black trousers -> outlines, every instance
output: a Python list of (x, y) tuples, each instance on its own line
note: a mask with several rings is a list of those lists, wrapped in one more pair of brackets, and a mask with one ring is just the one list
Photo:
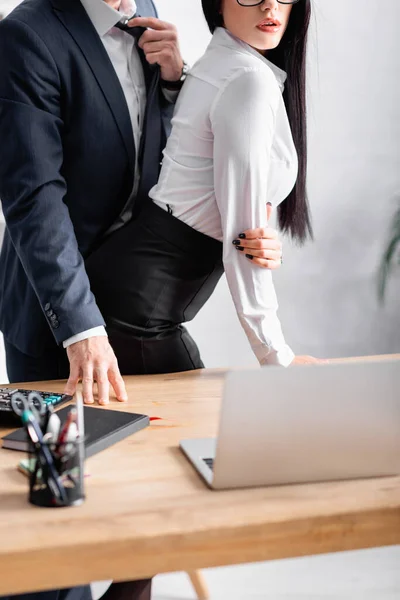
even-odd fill
[[(108, 237), (86, 260), (86, 268), (97, 303), (106, 321), (109, 338), (117, 357), (122, 375), (167, 373), (203, 368), (203, 364), (196, 344), (182, 324), (194, 318), (213, 292), (223, 272), (221, 243), (193, 229), (149, 201), (138, 218)], [(65, 350), (54, 345), (48, 348), (40, 358), (26, 356), (5, 340), (7, 371), (10, 382), (68, 378), (69, 368)]]
[(55, 342), (53, 347), (49, 347), (41, 356), (37, 357), (30, 356), (23, 353), (5, 339), (4, 340), (7, 373), (10, 383), (25, 382), (31, 382), (58, 379), (67, 379), (69, 375), (69, 362), (65, 350), (57, 346)]
[[(152, 579), (147, 579), (128, 582), (113, 583), (103, 596), (103, 600), (151, 600), (151, 595)], [(32, 593), (0, 597), (0, 600), (92, 600), (92, 596), (90, 586), (81, 586), (76, 588), (57, 590), (44, 592)]]
[(83, 586), (70, 589), (66, 589), (43, 592), (35, 593), (22, 594), (11, 596), (0, 597), (0, 600), (92, 600), (90, 586)]
[(194, 318), (213, 292), (223, 272), (221, 243), (195, 230), (149, 201), (138, 218), (110, 236), (86, 261), (86, 268), (97, 303), (106, 321), (109, 338), (117, 356), (122, 374), (148, 374), (184, 371), (203, 367), (197, 346), (182, 324)]

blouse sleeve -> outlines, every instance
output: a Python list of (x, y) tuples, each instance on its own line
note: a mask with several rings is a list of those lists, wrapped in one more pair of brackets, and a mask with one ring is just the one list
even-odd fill
[(266, 207), (268, 200), (268, 174), (271, 161), (271, 150), (275, 127), (275, 117), (279, 104), (280, 90), (273, 73), (266, 70), (249, 69), (236, 74), (223, 88), (215, 100), (210, 115), (211, 125), (214, 137), (214, 182), (216, 199), (221, 217), (223, 236), (223, 260), (228, 284), (238, 316), (256, 356), (261, 364), (274, 364), (288, 366), (294, 358), (294, 354), (285, 341), (277, 314), (278, 304), (270, 270), (263, 269), (251, 263), (232, 243), (242, 230), (266, 226), (267, 222)]

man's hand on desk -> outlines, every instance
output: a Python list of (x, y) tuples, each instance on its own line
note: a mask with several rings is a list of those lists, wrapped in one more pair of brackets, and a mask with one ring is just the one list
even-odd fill
[(73, 395), (77, 387), (79, 380), (82, 379), (83, 389), (83, 399), (86, 404), (94, 404), (93, 388), (94, 382), (97, 382), (98, 402), (103, 405), (109, 403), (109, 393), (111, 384), (119, 401), (124, 402), (128, 399), (125, 385), (120, 373), (116, 357), (112, 348), (106, 336), (96, 336), (78, 342), (67, 347), (66, 351), (70, 364), (70, 376), (64, 390), (66, 394)]

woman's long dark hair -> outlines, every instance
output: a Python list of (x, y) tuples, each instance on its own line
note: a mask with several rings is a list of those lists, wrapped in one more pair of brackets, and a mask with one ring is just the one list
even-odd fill
[[(288, 26), (284, 35), (279, 45), (276, 49), (268, 51), (267, 58), (287, 73), (287, 79), (283, 96), (292, 132), (294, 143), (298, 154), (299, 168), (297, 180), (293, 190), (286, 199), (278, 208), (278, 219), (280, 228), (302, 244), (309, 235), (312, 239), (312, 230), (310, 212), (307, 199), (306, 185), (307, 167), (307, 136), (306, 113), (306, 58), (307, 36), (311, 14), (311, 7), (310, 0), (301, 0), (293, 6)], [(211, 33), (218, 27), (223, 25), (221, 10), (221, 0), (202, 0), (203, 11)]]

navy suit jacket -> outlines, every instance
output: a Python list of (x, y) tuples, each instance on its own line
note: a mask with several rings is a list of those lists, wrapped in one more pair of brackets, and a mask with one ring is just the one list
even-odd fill
[[(121, 212), (132, 190), (134, 177), (135, 151), (131, 122), (123, 91), (104, 46), (79, 0), (25, 0), (0, 25), (0, 196), (7, 225), (0, 260), (0, 327), (6, 339), (24, 353), (37, 357), (54, 342), (52, 332), (58, 344), (81, 331), (105, 324), (92, 294), (83, 261)], [(152, 0), (137, 0), (138, 12), (143, 16), (157, 16)], [(165, 140), (173, 107), (165, 103), (163, 116)], [(104, 265), (104, 269), (112, 269), (114, 265)]]

